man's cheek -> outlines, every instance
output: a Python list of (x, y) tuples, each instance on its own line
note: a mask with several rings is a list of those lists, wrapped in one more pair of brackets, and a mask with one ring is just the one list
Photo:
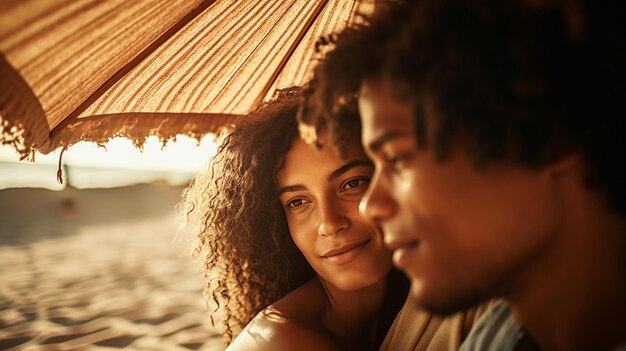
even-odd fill
[(409, 192), (413, 191), (413, 183), (414, 185), (413, 178), (409, 176), (411, 175), (404, 172), (399, 178), (397, 182), (398, 187), (399, 191), (399, 195), (405, 194), (405, 195)]

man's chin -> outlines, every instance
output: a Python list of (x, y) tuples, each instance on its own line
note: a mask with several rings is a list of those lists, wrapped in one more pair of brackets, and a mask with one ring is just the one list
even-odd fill
[(466, 296), (461, 296), (456, 292), (448, 292), (440, 291), (436, 292), (432, 290), (427, 289), (422, 282), (412, 280), (410, 292), (408, 299), (413, 303), (416, 308), (424, 310), (437, 315), (447, 316), (470, 308), (480, 303), (481, 300)]

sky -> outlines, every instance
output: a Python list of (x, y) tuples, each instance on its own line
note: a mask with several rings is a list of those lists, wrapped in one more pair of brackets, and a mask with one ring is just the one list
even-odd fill
[[(145, 144), (143, 151), (135, 148), (130, 140), (121, 137), (112, 139), (103, 148), (89, 142), (81, 142), (70, 147), (63, 155), (63, 164), (67, 165), (72, 186), (80, 188), (101, 187), (111, 187), (162, 179), (174, 183), (184, 182), (203, 169), (210, 158), (215, 154), (217, 146), (214, 135), (206, 135), (199, 144), (195, 139), (180, 135), (176, 141), (169, 141), (163, 149), (157, 137), (150, 137)], [(16, 187), (41, 187), (57, 190), (66, 187), (57, 183), (56, 178), (60, 149), (46, 155), (36, 154), (34, 163), (27, 161), (19, 161), (19, 156), (11, 146), (0, 146), (0, 189)]]

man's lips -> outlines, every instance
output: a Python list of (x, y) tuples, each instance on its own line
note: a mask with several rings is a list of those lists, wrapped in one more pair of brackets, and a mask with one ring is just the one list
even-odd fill
[(338, 248), (332, 249), (327, 251), (321, 255), (319, 255), (323, 258), (328, 258), (336, 256), (338, 256), (354, 249), (363, 245), (369, 242), (372, 239), (365, 239), (367, 240), (360, 241), (342, 246)]
[(394, 264), (397, 268), (404, 269), (408, 268), (411, 264), (414, 259), (416, 259), (415, 255), (417, 254), (417, 250), (419, 246), (419, 241), (415, 240), (406, 242), (401, 245), (395, 245), (393, 251), (393, 260)]
[(410, 238), (404, 237), (406, 238), (401, 238), (386, 236), (385, 239), (385, 245), (392, 251), (394, 251), (403, 248), (413, 248), (419, 246), (419, 239)]

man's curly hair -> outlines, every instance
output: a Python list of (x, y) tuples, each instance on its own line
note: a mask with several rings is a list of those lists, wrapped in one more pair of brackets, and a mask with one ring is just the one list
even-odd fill
[[(626, 161), (624, 157), (626, 105), (626, 23), (623, 19), (625, 3), (617, 1), (569, 0), (504, 1), (496, 0), (416, 0), (412, 1), (385, 1), (377, 3), (377, 12), (362, 25), (351, 27), (336, 36), (333, 47), (316, 69), (306, 92), (306, 100), (299, 117), (302, 122), (330, 135), (329, 139), (341, 149), (345, 135), (353, 133), (356, 117), (345, 118), (344, 109), (355, 109), (355, 98), (363, 82), (368, 79), (385, 79), (392, 83), (397, 99), (413, 103), (416, 138), (419, 146), (431, 148), (443, 161), (454, 146), (460, 145), (477, 167), (496, 160), (512, 160), (530, 167), (541, 167), (572, 152), (582, 154), (588, 166), (587, 184), (605, 189), (610, 206), (622, 213), (626, 213)], [(436, 130), (432, 140), (426, 140), (426, 121), (435, 121)], [(434, 115), (427, 116), (424, 105), (433, 106)]]
[(205, 296), (214, 313), (218, 311), (223, 314), (222, 336), (228, 344), (257, 313), (312, 277), (315, 273), (292, 241), (284, 212), (280, 204), (276, 173), (284, 164), (284, 159), (294, 140), (298, 135), (296, 113), (300, 99), (298, 87), (279, 92), (278, 97), (241, 119), (225, 137), (207, 170), (196, 177), (185, 191), (179, 209), (185, 222), (182, 230), (185, 235), (193, 235), (197, 242), (192, 255), (202, 264), (206, 279)]

